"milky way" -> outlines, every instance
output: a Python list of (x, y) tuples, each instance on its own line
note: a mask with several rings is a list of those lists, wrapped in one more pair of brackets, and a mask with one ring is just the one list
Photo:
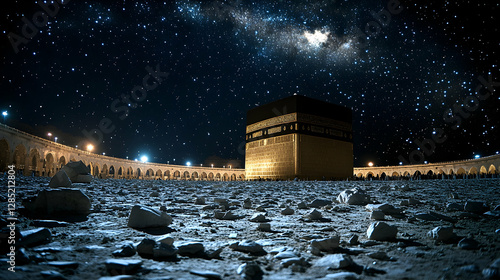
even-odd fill
[[(296, 93), (350, 107), (353, 111), (355, 165), (360, 166), (372, 161), (379, 165), (398, 164), (415, 150), (425, 153), (418, 144), (443, 132), (448, 140), (437, 144), (424, 158), (429, 162), (458, 159), (498, 153), (500, 100), (496, 92), (485, 100), (476, 99), (475, 90), (482, 84), (480, 78), (493, 81), (500, 80), (498, 65), (499, 34), (497, 17), (499, 4), (491, 2), (437, 1), (426, 3), (402, 0), (399, 6), (391, 6), (392, 1), (136, 1), (72, 1), (63, 5), (33, 37), (19, 45), (19, 53), (15, 52), (7, 35), (14, 33), (22, 36), (23, 16), (33, 22), (32, 16), (43, 9), (35, 2), (7, 1), (2, 12), (1, 111), (8, 110), (7, 124), (45, 137), (48, 131), (58, 134), (60, 142), (75, 146), (87, 137), (81, 132), (98, 128), (101, 119), (109, 119), (115, 130), (105, 133), (95, 152), (121, 157), (138, 158), (144, 155), (157, 162), (202, 164), (208, 156), (244, 159), (245, 112), (249, 109)], [(139, 101), (129, 101), (131, 92), (149, 72), (145, 68), (157, 66), (169, 76)]]

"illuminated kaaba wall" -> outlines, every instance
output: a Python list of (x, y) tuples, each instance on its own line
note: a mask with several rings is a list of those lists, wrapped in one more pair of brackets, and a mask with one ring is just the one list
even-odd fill
[(314, 180), (344, 179), (352, 176), (353, 172), (352, 114), (349, 108), (302, 96), (295, 95), (247, 111), (246, 144), (246, 152), (245, 161), (246, 179), (250, 180), (263, 179), (278, 179), (283, 180), (296, 178)]

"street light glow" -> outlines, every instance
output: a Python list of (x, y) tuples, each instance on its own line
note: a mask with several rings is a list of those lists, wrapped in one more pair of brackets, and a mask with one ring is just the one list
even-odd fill
[(187, 166), (191, 166), (191, 162), (189, 161), (187, 162), (186, 163)]
[(146, 162), (148, 161), (148, 157), (146, 156), (142, 156), (141, 158), (141, 162), (145, 163)]
[(92, 144), (88, 144), (86, 147), (87, 151), (92, 152), (94, 150), (94, 146)]
[(374, 165), (374, 163), (373, 162), (369, 162), (368, 165), (369, 167), (373, 167)]
[(6, 117), (8, 114), (8, 112), (7, 111), (3, 111), (2, 114), (2, 116)]
[(480, 158), (480, 155), (475, 155), (474, 158), (476, 159)]

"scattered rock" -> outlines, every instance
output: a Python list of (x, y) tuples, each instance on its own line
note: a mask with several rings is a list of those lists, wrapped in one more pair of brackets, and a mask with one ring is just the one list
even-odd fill
[(249, 262), (239, 266), (237, 270), (237, 274), (241, 275), (244, 280), (260, 280), (262, 279), (264, 274), (262, 270), (258, 264), (254, 262)]
[(37, 228), (35, 229), (21, 231), (21, 239), (20, 241), (22, 246), (27, 247), (32, 247), (38, 245), (49, 243), (52, 239), (52, 235), (50, 230), (46, 228)]
[(396, 226), (391, 226), (384, 222), (375, 222), (370, 225), (367, 231), (367, 236), (370, 240), (383, 241), (387, 241), (396, 239), (397, 233), (398, 231)]
[(214, 218), (222, 220), (235, 220), (243, 218), (243, 216), (236, 215), (231, 212), (232, 211), (222, 212), (218, 211), (214, 211)]
[(329, 269), (338, 269), (345, 268), (353, 264), (355, 264), (354, 263), (350, 256), (345, 254), (333, 254), (323, 257), (315, 262), (314, 266), (322, 267), (326, 267)]
[(379, 210), (371, 212), (370, 219), (375, 220), (383, 220), (385, 219), (385, 215), (383, 211), (377, 211)]
[(257, 226), (257, 230), (265, 232), (271, 232), (271, 225), (268, 223), (259, 223), (258, 228)]
[(307, 205), (310, 207), (318, 208), (323, 207), (327, 205), (331, 205), (332, 203), (332, 201), (331, 200), (319, 199), (315, 199), (310, 203)]
[(204, 205), (206, 204), (205, 199), (204, 197), (196, 197), (195, 202), (196, 205)]
[(392, 205), (385, 203), (381, 203), (383, 204), (369, 204), (365, 206), (366, 209), (373, 212), (374, 211), (381, 211), (386, 215), (400, 214), (401, 213), (401, 209), (396, 208)]
[(230, 244), (230, 248), (236, 251), (238, 251), (251, 254), (252, 255), (258, 255), (256, 256), (262, 255), (266, 255), (267, 253), (260, 244), (259, 244), (254, 241), (250, 240), (247, 240), (237, 243)]
[(284, 215), (292, 215), (296, 212), (294, 210), (289, 207), (286, 207), (285, 209), (281, 211), (281, 214)]
[(304, 202), (300, 202), (297, 206), (298, 209), (308, 209), (308, 207), (306, 203)]
[(270, 221), (270, 220), (266, 218), (265, 214), (257, 213), (253, 215), (249, 220), (249, 221), (254, 222), (264, 223)]
[(89, 174), (90, 172), (89, 168), (81, 161), (72, 161), (63, 166), (61, 170), (65, 172), (73, 184), (74, 183), (90, 183), (93, 177)]
[(460, 240), (458, 244), (458, 247), (465, 250), (474, 250), (479, 249), (479, 242), (471, 238), (464, 238)]
[(59, 170), (51, 179), (48, 186), (50, 188), (54, 188), (63, 187), (67, 188), (71, 187), (72, 182), (67, 174), (64, 170)]
[(334, 236), (334, 237), (322, 239), (315, 239), (311, 241), (311, 247), (316, 249), (322, 252), (329, 252), (327, 253), (335, 252), (336, 249), (339, 248), (340, 241), (340, 237), (338, 236)]
[(182, 255), (180, 256), (199, 257), (203, 257), (205, 249), (203, 244), (199, 242), (177, 242), (173, 244), (177, 247), (177, 254)]
[(24, 204), (27, 210), (32, 214), (36, 216), (48, 216), (56, 218), (60, 218), (74, 216), (86, 216), (90, 213), (91, 203), (89, 197), (79, 190), (75, 189), (53, 189), (49, 190), (47, 189), (39, 192), (34, 202), (28, 201), (24, 201)]
[(282, 251), (284, 252), (280, 252), (273, 257), (276, 259), (280, 259), (280, 260), (284, 259), (297, 258), (298, 256), (292, 252), (290, 251)]
[(432, 239), (438, 241), (448, 242), (456, 238), (456, 236), (454, 232), (453, 231), (453, 227), (442, 226), (438, 226), (432, 230), (427, 233), (427, 236)]
[(142, 264), (142, 260), (134, 260), (114, 259), (109, 259), (105, 261), (105, 265), (108, 272), (113, 275), (122, 274), (132, 274), (134, 273), (141, 268)]
[(62, 269), (77, 269), (79, 265), (79, 263), (78, 262), (66, 261), (51, 261), (46, 263), (46, 264), (52, 266)]
[(489, 210), (489, 208), (486, 203), (477, 201), (468, 201), (465, 203), (464, 210), (464, 211), (473, 213), (477, 214), (481, 214)]
[(387, 253), (382, 251), (378, 251), (376, 252), (372, 252), (367, 254), (367, 256), (374, 259), (383, 260), (388, 260), (392, 259), (386, 254)]
[(205, 270), (191, 270), (190, 273), (194, 275), (203, 277), (207, 279), (214, 280), (218, 280), (222, 279), (222, 277), (219, 273), (211, 271)]
[(355, 188), (352, 189), (343, 191), (338, 195), (337, 200), (338, 202), (347, 204), (352, 205), (364, 205), (368, 203), (370, 203), (370, 199), (368, 195), (363, 191), (359, 189)]
[(323, 278), (319, 279), (322, 280), (333, 280), (331, 279), (340, 280), (356, 280), (360, 278), (355, 273), (351, 272), (338, 272), (340, 273), (328, 274)]
[(353, 234), (348, 241), (349, 244), (352, 245), (358, 245), (359, 243), (358, 238), (359, 240), (359, 236), (355, 234)]
[(452, 223), (456, 223), (457, 222), (454, 218), (444, 215), (431, 211), (427, 212), (429, 213), (416, 213), (414, 217), (421, 220), (430, 221), (447, 221)]
[(252, 202), (250, 198), (246, 198), (244, 201), (243, 206), (244, 209), (251, 209), (252, 207)]
[(128, 245), (125, 245), (120, 249), (113, 252), (112, 255), (116, 257), (130, 257), (134, 255), (135, 255), (136, 251), (135, 247), (131, 244), (126, 244)]
[(140, 205), (136, 205), (132, 207), (132, 209), (128, 221), (128, 227), (139, 229), (149, 228), (164, 227), (170, 225), (172, 221), (171, 217), (165, 213), (161, 212), (158, 210), (145, 206)]
[(309, 212), (309, 213), (304, 216), (305, 218), (310, 220), (312, 221), (316, 220), (320, 220), (322, 219), (322, 215), (321, 212), (320, 212), (315, 209), (314, 209)]

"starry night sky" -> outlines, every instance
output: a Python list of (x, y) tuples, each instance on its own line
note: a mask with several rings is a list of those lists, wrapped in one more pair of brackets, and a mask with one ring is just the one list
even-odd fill
[[(45, 137), (49, 131), (58, 136), (58, 142), (74, 146), (86, 139), (82, 131), (96, 129), (103, 118), (108, 118), (115, 130), (103, 134), (103, 140), (95, 152), (132, 159), (145, 155), (153, 162), (184, 164), (188, 161), (200, 165), (209, 155), (243, 160), (246, 110), (296, 93), (353, 108), (353, 120), (355, 166), (365, 166), (369, 160), (378, 165), (396, 165), (418, 147), (415, 140), (432, 139), (434, 130), (441, 128), (448, 138), (424, 157), (430, 162), (470, 158), (477, 154), (490, 155), (499, 152), (500, 101), (498, 92), (486, 99), (468, 105), (477, 107), (470, 116), (455, 112), (462, 122), (459, 128), (453, 128), (457, 119), (443, 118), (447, 111), (474, 94), (480, 76), (500, 82), (499, 60), (499, 1), (401, 1), (402, 11), (391, 15), (391, 20), (377, 31), (372, 23), (369, 35), (364, 27), (375, 19), (371, 13), (386, 9), (389, 1), (133, 1), (71, 1), (60, 8), (32, 39), (18, 42), (19, 53), (14, 50), (7, 34), (21, 35), (24, 15), (31, 21), (34, 14), (44, 10), (34, 1), (9, 1), (2, 1), (0, 110), (10, 113), (5, 120), (8, 125)], [(155, 89), (147, 91), (144, 100), (130, 102), (125, 99), (134, 87), (141, 85), (148, 66), (169, 74)]]

